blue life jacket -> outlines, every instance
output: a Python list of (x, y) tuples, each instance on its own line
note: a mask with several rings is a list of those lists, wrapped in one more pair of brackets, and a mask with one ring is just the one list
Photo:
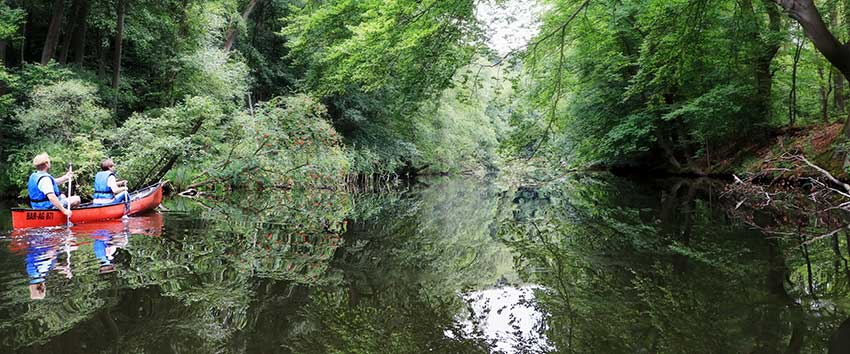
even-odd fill
[(115, 173), (107, 170), (108, 171), (102, 171), (97, 173), (95, 177), (94, 186), (94, 190), (93, 199), (114, 199), (114, 194), (112, 190), (108, 185), (108, 180), (110, 176), (115, 176)]
[(51, 209), (53, 206), (45, 194), (39, 190), (38, 185), (39, 181), (43, 178), (49, 178), (53, 187), (53, 191), (57, 198), (61, 195), (60, 191), (55, 181), (55, 179), (46, 172), (42, 171), (37, 171), (30, 175), (28, 182), (28, 190), (31, 208), (36, 209)]

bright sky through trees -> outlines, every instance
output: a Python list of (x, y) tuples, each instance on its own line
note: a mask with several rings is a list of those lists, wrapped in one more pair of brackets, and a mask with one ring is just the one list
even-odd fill
[(488, 37), (487, 44), (502, 56), (513, 50), (520, 48), (539, 32), (540, 23), (538, 19), (542, 9), (536, 0), (508, 0), (498, 4), (494, 2), (479, 2), (476, 11), (476, 16), (483, 24), (486, 36)]

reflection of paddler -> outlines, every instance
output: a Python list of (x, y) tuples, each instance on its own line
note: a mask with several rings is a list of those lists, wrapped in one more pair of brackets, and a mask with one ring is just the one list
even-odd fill
[(107, 244), (107, 241), (111, 241), (112, 235), (109, 231), (103, 230), (98, 230), (92, 235), (95, 237), (93, 247), (94, 253), (100, 264), (100, 273), (102, 274), (114, 271), (114, 266), (112, 263), (113, 255), (115, 251), (115, 247)]
[(55, 267), (56, 259), (56, 248), (50, 235), (32, 235), (28, 240), (28, 252), (25, 258), (27, 272), (30, 278), (29, 282), (30, 298), (36, 300), (44, 299), (46, 295), (46, 286), (45, 281), (48, 274)]
[(93, 248), (95, 256), (99, 260), (101, 274), (110, 273), (114, 271), (114, 255), (118, 248), (124, 247), (128, 243), (126, 230), (120, 233), (114, 234), (108, 230), (98, 230), (93, 233), (94, 241)]

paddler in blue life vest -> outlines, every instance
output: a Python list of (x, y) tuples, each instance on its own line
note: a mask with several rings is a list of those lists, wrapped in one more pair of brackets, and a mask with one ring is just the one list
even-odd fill
[(50, 158), (47, 153), (42, 153), (34, 157), (33, 161), (36, 171), (30, 175), (28, 182), (28, 191), (31, 208), (36, 209), (49, 209), (54, 208), (59, 210), (68, 217), (72, 215), (71, 208), (80, 204), (80, 196), (66, 196), (60, 192), (59, 186), (73, 177), (73, 172), (68, 172), (63, 176), (54, 179), (48, 172), (51, 167)]
[(129, 202), (129, 197), (126, 179), (118, 181), (114, 170), (115, 163), (110, 159), (104, 159), (101, 163), (101, 171), (95, 175), (93, 200), (93, 204), (98, 205), (102, 205), (115, 204), (124, 202), (125, 204)]

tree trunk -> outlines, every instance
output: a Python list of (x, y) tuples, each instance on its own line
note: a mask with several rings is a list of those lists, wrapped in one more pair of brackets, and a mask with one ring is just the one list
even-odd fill
[[(226, 52), (230, 51), (235, 40), (237, 33), (237, 29), (238, 23), (234, 23), (228, 30), (226, 35), (226, 39), (223, 50)], [(243, 22), (247, 20), (251, 13), (254, 9), (257, 3), (257, 0), (250, 0), (247, 6), (243, 12), (241, 17)]]
[[(132, 190), (136, 190), (142, 186), (151, 184), (150, 181), (159, 181), (170, 171), (181, 156), (179, 153), (172, 153), (165, 162), (151, 178), (151, 174), (156, 167), (159, 167), (159, 162), (165, 160), (166, 156), (162, 156), (162, 157), (145, 176), (145, 177), (139, 180)], [(194, 122), (188, 133), (183, 137), (191, 137), (197, 133), (203, 125), (203, 124), (207, 116), (201, 115)]]
[(117, 9), (117, 16), (116, 35), (114, 43), (113, 62), (113, 66), (112, 85), (114, 97), (113, 98), (113, 110), (117, 110), (118, 93), (118, 89), (120, 81), (120, 73), (122, 50), (123, 39), (124, 21), (126, 0), (118, 0)]
[[(756, 109), (758, 114), (766, 117), (771, 115), (770, 105), (772, 94), (772, 72), (770, 69), (773, 61), (781, 46), (781, 42), (777, 36), (771, 34), (780, 32), (782, 28), (781, 19), (781, 15), (778, 9), (769, 3), (765, 3), (765, 8), (768, 15), (768, 34), (760, 33), (755, 29), (752, 34), (753, 40), (759, 42), (762, 49), (760, 55), (756, 56), (754, 66), (756, 85), (757, 105)], [(743, 7), (753, 15), (754, 20), (758, 21), (755, 10), (751, 1), (748, 0), (742, 3)]]
[[(845, 113), (844, 86), (844, 79), (838, 71), (830, 68), (829, 72), (831, 77), (833, 98), (837, 113), (840, 115)], [(838, 5), (837, 0), (830, 0), (829, 5), (830, 31), (836, 31), (840, 28), (839, 25)]]
[(832, 76), (833, 84), (833, 97), (837, 112), (840, 114), (846, 113), (846, 106), (844, 94), (844, 77), (836, 70), (831, 70), (833, 77)]
[(46, 65), (53, 57), (58, 44), (60, 27), (62, 21), (64, 9), (64, 0), (54, 0), (53, 11), (43, 49), (42, 51), (41, 64)]
[(3, 40), (1, 41), (0, 42), (0, 61), (2, 61), (2, 64), (5, 68), (7, 62), (6, 57), (7, 41)]
[[(850, 48), (847, 44), (842, 44), (828, 29), (812, 0), (773, 0), (787, 11), (789, 16), (801, 25), (817, 50), (837, 69), (841, 72), (845, 79), (850, 78)], [(850, 137), (850, 119), (845, 122), (842, 132), (846, 137)]]
[[(7, 43), (4, 39), (3, 41), (0, 41), (0, 61), (2, 61), (1, 65), (4, 67), (6, 66), (6, 51)], [(4, 81), (0, 80), (0, 96), (4, 95), (6, 92), (6, 85)]]
[(825, 75), (823, 66), (819, 64), (817, 68), (818, 75), (822, 84), (820, 86), (819, 90), (820, 95), (820, 99), (821, 117), (824, 123), (829, 123), (829, 116), (828, 112), (829, 108), (828, 101), (830, 92), (832, 88), (831, 80), (831, 76), (827, 76)]
[(72, 41), (78, 27), (85, 22), (85, 18), (81, 16), (84, 6), (85, 0), (74, 0), (71, 11), (71, 16), (68, 21), (68, 24), (62, 46), (59, 52), (59, 63), (63, 65), (67, 63), (67, 59), (72, 46)]
[(794, 127), (797, 113), (797, 70), (801, 55), (801, 50), (804, 42), (802, 37), (799, 42), (796, 46), (795, 55), (793, 61), (791, 83), (791, 88), (789, 94), (789, 127)]
[(82, 6), (80, 13), (80, 22), (75, 31), (72, 38), (72, 45), (74, 53), (74, 61), (78, 67), (82, 68), (85, 54), (85, 43), (87, 31), (87, 17), (89, 9), (89, 5), (87, 0), (81, 0)]
[(29, 14), (26, 21), (22, 25), (22, 31), (23, 35), (21, 39), (21, 42), (19, 50), (19, 56), (20, 60), (19, 65), (22, 66), (25, 62), (25, 52), (27, 43), (28, 43), (26, 39), (29, 31), (31, 31), (29, 24), (32, 19)]
[(97, 53), (97, 58), (98, 66), (97, 70), (98, 78), (105, 81), (106, 75), (107, 48), (104, 47), (102, 43), (102, 35), (99, 33), (97, 33), (96, 39), (97, 47), (96, 45)]

